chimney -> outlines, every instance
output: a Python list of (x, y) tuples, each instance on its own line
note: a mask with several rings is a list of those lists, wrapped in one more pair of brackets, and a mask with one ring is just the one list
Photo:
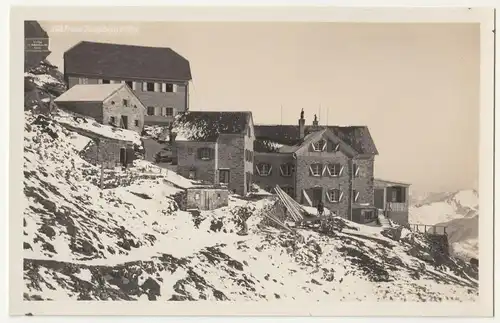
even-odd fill
[(305, 123), (304, 114), (304, 110), (302, 109), (300, 114), (299, 125), (299, 133), (300, 139), (303, 139), (305, 136)]
[(317, 115), (315, 114), (314, 116), (313, 125), (315, 128), (319, 126), (318, 125)]

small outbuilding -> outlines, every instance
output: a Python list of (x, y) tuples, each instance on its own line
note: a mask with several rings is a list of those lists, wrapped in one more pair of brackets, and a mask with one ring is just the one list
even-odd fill
[(226, 206), (228, 206), (229, 196), (229, 192), (227, 188), (218, 187), (212, 186), (197, 186), (186, 189), (186, 209), (212, 210)]

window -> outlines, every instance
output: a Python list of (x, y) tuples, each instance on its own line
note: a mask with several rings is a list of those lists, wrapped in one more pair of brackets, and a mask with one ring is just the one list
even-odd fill
[(406, 195), (405, 188), (403, 187), (394, 186), (387, 189), (390, 191), (389, 199), (390, 197), (390, 202), (399, 203), (405, 203), (406, 197)]
[(146, 91), (150, 92), (154, 92), (155, 90), (155, 83), (153, 82), (147, 82), (146, 85)]
[(79, 78), (78, 81), (79, 84), (88, 84), (88, 78)]
[(374, 210), (362, 210), (362, 213), (366, 222), (367, 221), (375, 220), (376, 216)]
[(260, 163), (262, 164), (257, 165), (256, 169), (258, 174), (261, 176), (268, 176), (271, 174), (272, 170), (272, 166), (270, 164), (264, 163)]
[(211, 158), (211, 149), (209, 148), (205, 148), (206, 147), (198, 149), (199, 159), (204, 160), (210, 160)]
[(162, 92), (173, 92), (173, 84), (169, 83), (163, 83), (165, 84), (164, 87), (164, 91)]
[(280, 171), (282, 176), (287, 177), (291, 177), (294, 170), (294, 165), (292, 164), (282, 164), (280, 167)]
[(341, 164), (337, 163), (335, 164), (331, 164), (327, 165), (327, 169), (330, 176), (335, 177), (336, 177), (340, 176), (343, 170), (343, 166)]
[(353, 189), (352, 192), (352, 196), (353, 202), (357, 202), (357, 201), (359, 197), (359, 192)]
[(359, 177), (359, 171), (360, 169), (358, 165), (357, 164), (353, 164), (353, 176), (355, 177)]
[(155, 114), (155, 108), (151, 106), (148, 106), (147, 109), (147, 115), (152, 116)]
[(326, 143), (327, 144), (325, 140), (321, 139), (313, 143), (312, 146), (314, 151), (324, 151), (326, 147)]
[(124, 107), (128, 107), (128, 103), (129, 103), (127, 99), (123, 99), (123, 105)]
[(219, 172), (219, 183), (222, 184), (229, 184), (229, 178), (230, 180), (229, 174), (230, 176), (230, 170), (226, 169), (220, 169)]
[(173, 116), (173, 109), (172, 107), (168, 107), (167, 106), (165, 115), (170, 117)]
[(110, 123), (114, 125), (116, 121), (115, 117), (113, 116), (111, 116), (110, 119)]
[(102, 82), (102, 84), (110, 84), (111, 83), (109, 79), (103, 79)]
[[(190, 171), (189, 169), (188, 178), (191, 179), (196, 179), (196, 171), (195, 169), (191, 169)], [(198, 197), (199, 199), (199, 195), (198, 193)]]
[(327, 191), (327, 197), (330, 202), (336, 203), (340, 201), (343, 195), (343, 193), (338, 189), (331, 189)]
[(133, 89), (133, 82), (131, 81), (125, 81), (125, 84), (131, 89)]
[(134, 123), (136, 127), (139, 127), (139, 120), (135, 120)]
[(314, 164), (310, 165), (310, 172), (312, 176), (321, 176), (322, 174), (323, 169), (322, 164)]

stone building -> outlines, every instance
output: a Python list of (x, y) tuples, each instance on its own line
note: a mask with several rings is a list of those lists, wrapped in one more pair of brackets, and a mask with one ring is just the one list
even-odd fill
[[(333, 126), (320, 126), (315, 116), (312, 125), (306, 125), (303, 110), (297, 125), (255, 125), (255, 171), (254, 182), (264, 188), (269, 190), (278, 185), (298, 202), (307, 206), (317, 206), (320, 200), (331, 211), (338, 215), (354, 221), (363, 223), (375, 221), (377, 214), (374, 204), (374, 160), (378, 152), (367, 126), (351, 126), (347, 127)], [(354, 215), (363, 213), (363, 218)]]
[(144, 124), (144, 115), (145, 107), (126, 84), (95, 84), (93, 85), (78, 85), (74, 86), (57, 98), (54, 101), (58, 107), (68, 111), (82, 115), (91, 117), (101, 124), (117, 127), (134, 131), (141, 134)]
[(254, 137), (253, 120), (251, 112), (188, 112), (177, 116), (172, 129), (172, 134), (177, 163), (177, 172), (184, 177), (202, 181), (206, 183), (224, 186), (237, 194), (244, 195), (250, 191), (253, 177), (253, 145)]
[(68, 88), (81, 84), (107, 84), (122, 83), (127, 85), (143, 103), (146, 108), (144, 112), (144, 120), (146, 125), (170, 125), (177, 113), (189, 110), (189, 83), (192, 78), (189, 61), (170, 48), (152, 47), (83, 41), (68, 49), (64, 54), (64, 77)]

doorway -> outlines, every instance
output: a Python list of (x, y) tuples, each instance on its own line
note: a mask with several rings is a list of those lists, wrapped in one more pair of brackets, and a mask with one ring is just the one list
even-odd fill
[(122, 128), (127, 129), (128, 129), (128, 116), (121, 116), (122, 126)]
[(318, 207), (317, 206), (322, 199), (323, 195), (323, 188), (319, 187), (314, 187), (316, 188), (312, 188), (312, 203), (314, 207)]
[(120, 148), (120, 163), (122, 166), (126, 166), (126, 149), (124, 148)]

